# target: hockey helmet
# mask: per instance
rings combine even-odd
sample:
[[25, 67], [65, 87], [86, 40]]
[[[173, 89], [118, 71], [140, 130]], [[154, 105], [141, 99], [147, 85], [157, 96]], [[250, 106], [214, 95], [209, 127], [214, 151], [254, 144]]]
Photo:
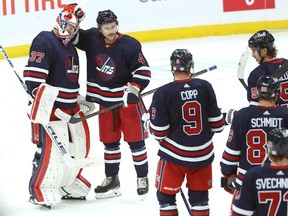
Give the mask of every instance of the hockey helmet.
[[271, 155], [278, 156], [283, 156], [287, 154], [288, 154], [288, 130], [284, 128], [274, 128], [273, 131], [272, 129], [268, 135], [268, 141], [272, 142], [272, 145], [267, 145], [268, 147], [268, 151]]
[[248, 41], [248, 44], [249, 48], [254, 48], [258, 49], [263, 48], [268, 48], [266, 49], [270, 50], [274, 48], [274, 42], [275, 40], [273, 36], [269, 31], [265, 30], [261, 30], [252, 35]]
[[172, 54], [170, 58], [170, 61], [172, 73], [174, 71], [190, 72], [191, 66], [192, 68], [194, 67], [194, 63], [192, 54], [186, 49], [176, 49]]
[[280, 90], [279, 84], [277, 79], [270, 76], [261, 76], [258, 80], [257, 85], [257, 89], [259, 97], [266, 98], [274, 98], [276, 95]]
[[[79, 29], [79, 21], [77, 17], [73, 14], [66, 11], [62, 11], [56, 19], [56, 25], [55, 27], [58, 31], [60, 37], [65, 46], [66, 45], [67, 45], [70, 40], [75, 36]], [[72, 32], [69, 28], [72, 26], [74, 28]]]
[[117, 26], [118, 24], [117, 17], [112, 11], [108, 9], [109, 10], [99, 11], [98, 14], [96, 21], [98, 25], [106, 24], [109, 23], [116, 22]]

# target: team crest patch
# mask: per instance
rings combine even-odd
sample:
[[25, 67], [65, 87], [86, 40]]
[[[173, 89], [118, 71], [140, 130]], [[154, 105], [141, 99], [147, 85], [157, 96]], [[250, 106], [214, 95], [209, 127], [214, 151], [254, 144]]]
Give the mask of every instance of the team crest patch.
[[108, 81], [108, 80], [112, 79], [115, 74], [116, 70], [116, 67], [114, 62], [112, 58], [109, 56], [105, 54], [99, 54], [101, 55], [97, 55], [95, 59], [96, 66], [96, 70], [98, 73], [100, 79], [104, 81]]
[[230, 130], [228, 137], [228, 142], [232, 142], [230, 141], [233, 139], [234, 131], [232, 130]]
[[78, 82], [79, 76], [79, 64], [78, 59], [77, 59], [72, 56], [68, 56], [66, 59], [66, 73], [69, 80], [73, 82]]

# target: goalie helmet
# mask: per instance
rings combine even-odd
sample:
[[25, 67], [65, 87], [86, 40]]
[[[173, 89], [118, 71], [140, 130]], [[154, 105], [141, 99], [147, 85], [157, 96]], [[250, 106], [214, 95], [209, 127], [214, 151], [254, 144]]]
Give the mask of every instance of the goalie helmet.
[[112, 11], [108, 9], [109, 10], [99, 11], [98, 14], [96, 21], [98, 25], [106, 24], [109, 23], [116, 22], [117, 26], [118, 24], [117, 17]]
[[257, 89], [259, 97], [266, 98], [274, 98], [276, 95], [280, 90], [279, 84], [276, 78], [274, 78], [270, 76], [261, 76], [258, 80], [257, 85]]
[[174, 71], [189, 72], [190, 74], [191, 67], [194, 68], [194, 63], [192, 54], [186, 49], [176, 49], [172, 54], [170, 58], [171, 70], [173, 74]]
[[261, 30], [252, 35], [248, 41], [248, 44], [249, 48], [255, 48], [259, 50], [261, 48], [268, 48], [266, 49], [270, 50], [274, 48], [274, 42], [275, 40], [273, 36], [269, 31], [265, 30]]
[[79, 21], [77, 17], [73, 14], [70, 13], [66, 11], [62, 11], [56, 19], [56, 24], [55, 28], [58, 30], [59, 36], [64, 44], [66, 46], [69, 42], [77, 33], [79, 29]]
[[288, 130], [284, 128], [274, 128], [273, 131], [272, 129], [268, 135], [268, 141], [272, 142], [272, 145], [267, 145], [268, 147], [268, 151], [271, 155], [278, 156], [283, 156], [288, 154]]

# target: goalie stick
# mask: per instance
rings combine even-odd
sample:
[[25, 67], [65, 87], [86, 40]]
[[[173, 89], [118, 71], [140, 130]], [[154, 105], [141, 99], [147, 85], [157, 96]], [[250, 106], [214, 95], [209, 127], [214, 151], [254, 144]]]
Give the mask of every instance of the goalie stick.
[[[43, 126], [53, 142], [59, 153], [62, 157], [68, 167], [79, 168], [94, 166], [96, 165], [98, 160], [97, 158], [93, 158], [75, 159], [70, 155], [65, 146], [57, 134], [57, 133], [49, 122], [47, 125], [43, 125]], [[29, 103], [32, 103], [33, 99], [29, 93], [26, 85], [21, 78], [15, 69], [15, 68], [4, 49], [2, 45], [0, 45], [0, 50], [13, 71], [27, 94], [29, 101]]]
[[[106, 108], [89, 114], [82, 117], [76, 117], [68, 115], [60, 110], [58, 109], [56, 109], [55, 113], [57, 116], [59, 118], [72, 124], [74, 124], [87, 119], [103, 113], [114, 109], [119, 107], [123, 106], [124, 102], [120, 102], [116, 104]], [[214, 65], [210, 67], [194, 73], [193, 75], [192, 73], [192, 77], [195, 77], [212, 70], [217, 69], [217, 67], [218, 66]], [[155, 92], [158, 88], [156, 88], [146, 92], [139, 95], [140, 98], [147, 96]]]

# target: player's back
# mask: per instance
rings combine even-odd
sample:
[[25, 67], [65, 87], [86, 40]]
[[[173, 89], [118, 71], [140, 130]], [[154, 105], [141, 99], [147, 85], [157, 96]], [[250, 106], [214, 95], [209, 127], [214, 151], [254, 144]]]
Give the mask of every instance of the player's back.
[[240, 196], [244, 196], [239, 200], [235, 199], [234, 204], [238, 209], [234, 208], [238, 212], [252, 209], [256, 209], [255, 216], [271, 215], [276, 216], [282, 216], [287, 215], [288, 210], [287, 207], [287, 202], [288, 198], [287, 194], [288, 186], [288, 166], [273, 166], [267, 165], [263, 167], [258, 167], [250, 169], [247, 173], [243, 182], [243, 187], [242, 187]]
[[[214, 132], [221, 132], [224, 127], [224, 120], [219, 108], [218, 108], [215, 94], [211, 84], [204, 80], [194, 78], [185, 80], [171, 82], [160, 88], [155, 92], [151, 106], [151, 108], [155, 111], [155, 115], [151, 119], [151, 124], [155, 126], [154, 135], [163, 135], [163, 131], [157, 131], [157, 128], [164, 128], [169, 127], [167, 131], [167, 137], [161, 141], [160, 156], [169, 160], [174, 160], [174, 163], [181, 163], [188, 167], [201, 165], [205, 166], [212, 161], [214, 157], [213, 152], [213, 144], [212, 139]], [[169, 153], [176, 147], [175, 153], [179, 156]]]

